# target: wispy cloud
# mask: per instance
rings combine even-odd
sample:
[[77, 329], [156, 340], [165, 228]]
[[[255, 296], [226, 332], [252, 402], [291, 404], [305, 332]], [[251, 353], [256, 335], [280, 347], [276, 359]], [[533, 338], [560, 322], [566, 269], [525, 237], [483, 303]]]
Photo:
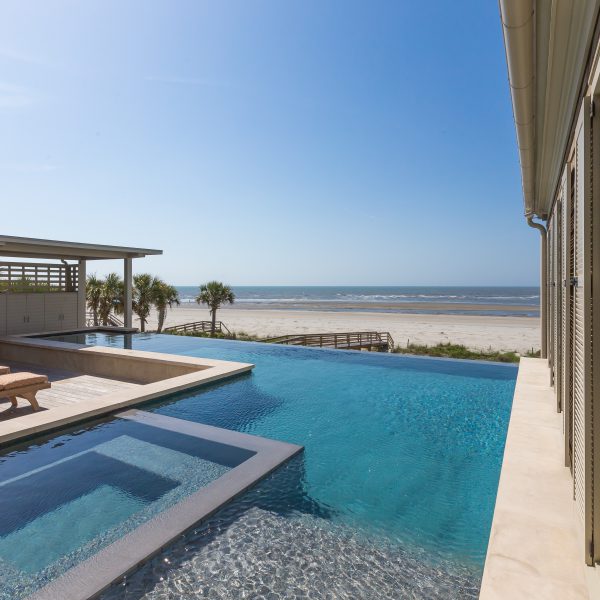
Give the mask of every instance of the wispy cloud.
[[0, 48], [0, 59], [16, 62], [47, 67], [53, 67], [52, 63], [46, 59], [5, 48]]
[[48, 163], [0, 163], [0, 170], [17, 172], [22, 173], [48, 173], [56, 170], [60, 167], [56, 165]]
[[151, 82], [196, 86], [211, 87], [233, 87], [232, 83], [225, 81], [210, 79], [206, 78], [184, 77], [154, 76], [147, 76], [144, 80]]
[[34, 104], [34, 96], [30, 90], [22, 86], [6, 82], [0, 81], [0, 109], [4, 108], [8, 109], [17, 108], [24, 108]]

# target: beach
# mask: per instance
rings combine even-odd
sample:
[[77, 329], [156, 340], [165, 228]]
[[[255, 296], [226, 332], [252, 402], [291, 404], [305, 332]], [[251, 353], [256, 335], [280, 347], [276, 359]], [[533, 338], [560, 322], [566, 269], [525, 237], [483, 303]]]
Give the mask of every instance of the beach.
[[[489, 349], [524, 353], [532, 348], [539, 349], [540, 341], [539, 319], [535, 317], [468, 314], [452, 314], [457, 305], [437, 303], [435, 307], [436, 314], [387, 312], [382, 312], [380, 306], [362, 305], [357, 310], [334, 310], [332, 306], [311, 305], [310, 309], [304, 308], [273, 308], [241, 307], [237, 305], [220, 309], [217, 316], [233, 332], [243, 332], [260, 337], [300, 333], [316, 333], [362, 331], [373, 330], [389, 332], [397, 345], [405, 346], [409, 343], [433, 345], [442, 342], [451, 342], [479, 350]], [[196, 321], [211, 319], [207, 307], [190, 303], [168, 310], [165, 327]], [[152, 311], [147, 328], [153, 331], [156, 327], [156, 314]], [[139, 321], [134, 318], [134, 325], [139, 327]]]

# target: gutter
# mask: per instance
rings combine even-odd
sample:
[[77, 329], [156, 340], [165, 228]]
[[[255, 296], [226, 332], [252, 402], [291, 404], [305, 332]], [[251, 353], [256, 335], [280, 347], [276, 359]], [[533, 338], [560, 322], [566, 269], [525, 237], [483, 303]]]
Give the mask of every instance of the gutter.
[[534, 0], [499, 0], [499, 5], [502, 24], [514, 118], [521, 169], [526, 216], [533, 213], [535, 194], [535, 149], [534, 145], [535, 133], [534, 89], [535, 78], [534, 67], [535, 11]]
[[547, 358], [547, 231], [545, 226], [533, 221], [535, 206], [535, 169], [536, 165], [535, 148], [535, 0], [498, 0], [501, 17], [513, 111], [521, 170], [526, 219], [529, 226], [539, 230], [541, 235], [540, 319], [541, 323], [541, 346], [540, 353], [542, 358]]
[[547, 231], [545, 226], [539, 223], [533, 221], [533, 214], [527, 215], [527, 224], [531, 227], [539, 230], [541, 235], [540, 240], [541, 269], [540, 284], [540, 304], [541, 348], [541, 358], [547, 358], [547, 297], [548, 293], [547, 286]]

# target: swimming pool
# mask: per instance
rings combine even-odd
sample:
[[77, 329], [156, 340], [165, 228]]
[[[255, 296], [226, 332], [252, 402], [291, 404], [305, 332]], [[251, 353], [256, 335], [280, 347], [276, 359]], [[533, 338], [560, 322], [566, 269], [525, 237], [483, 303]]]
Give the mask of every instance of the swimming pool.
[[381, 598], [454, 598], [477, 597], [490, 528], [517, 369], [510, 365], [287, 347], [252, 343], [146, 334], [128, 336], [97, 333], [87, 336], [86, 343], [255, 363], [253, 374], [170, 398], [144, 410], [303, 445], [306, 451], [127, 579], [126, 583], [107, 592], [105, 598], [205, 597], [210, 592], [224, 598], [252, 597]]
[[[49, 436], [22, 443], [0, 452], [0, 598], [10, 600], [24, 597], [42, 588], [46, 598], [88, 597], [102, 589], [209, 514], [299, 451], [300, 447], [137, 410], [130, 410]], [[51, 583], [53, 589], [43, 588]]]

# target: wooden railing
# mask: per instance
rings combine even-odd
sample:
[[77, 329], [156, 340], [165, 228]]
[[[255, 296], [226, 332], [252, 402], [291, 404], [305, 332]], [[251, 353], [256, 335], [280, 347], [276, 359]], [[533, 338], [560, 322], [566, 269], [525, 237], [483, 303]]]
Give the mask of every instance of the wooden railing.
[[[124, 327], [124, 322], [117, 317], [111, 313], [108, 318], [108, 326], [119, 327]], [[86, 327], [91, 327], [95, 326], [93, 312], [86, 312]], [[101, 324], [99, 319], [98, 322], [98, 326], [103, 326], [101, 327], [107, 326]]]
[[265, 340], [265, 342], [279, 344], [342, 349], [346, 349], [393, 352], [395, 346], [394, 341], [389, 332], [382, 332], [368, 331], [366, 332], [326, 333], [320, 334], [296, 334], [277, 337]]
[[[169, 333], [191, 333], [193, 332], [212, 333], [212, 321], [198, 321], [169, 327], [164, 329], [164, 332]], [[228, 335], [232, 334], [222, 321], [216, 321], [215, 326], [215, 332]]]
[[55, 291], [60, 292], [73, 292], [78, 290], [78, 264], [22, 263], [0, 262], [0, 291], [14, 292], [18, 293]]

